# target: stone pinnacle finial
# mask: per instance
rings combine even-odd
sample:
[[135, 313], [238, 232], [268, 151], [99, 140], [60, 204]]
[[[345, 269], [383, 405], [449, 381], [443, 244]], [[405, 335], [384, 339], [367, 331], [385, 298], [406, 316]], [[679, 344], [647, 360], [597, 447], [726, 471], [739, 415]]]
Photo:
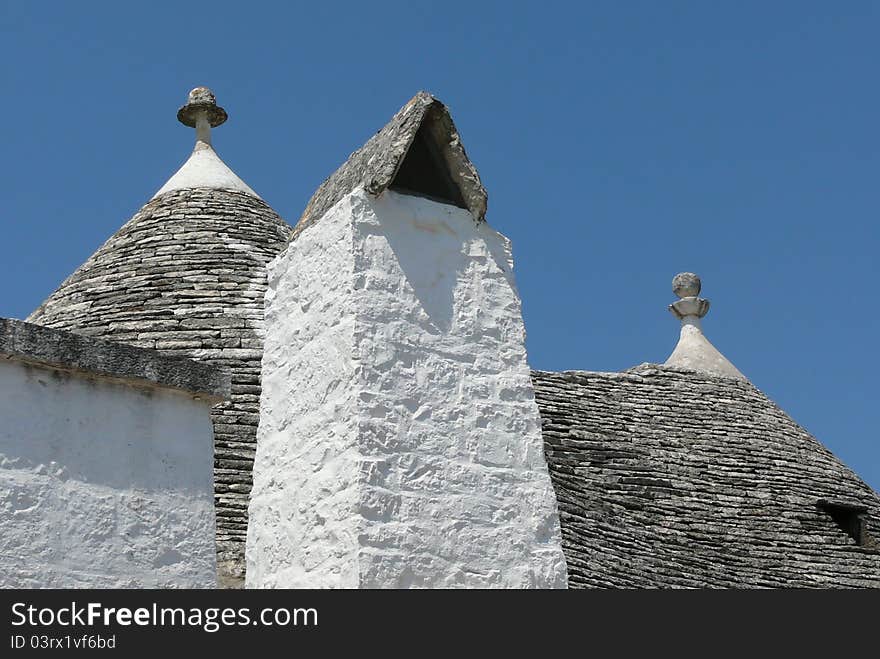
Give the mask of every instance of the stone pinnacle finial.
[[217, 105], [215, 95], [208, 87], [198, 87], [189, 92], [188, 102], [178, 110], [177, 117], [180, 122], [189, 127], [195, 128], [200, 114], [203, 113], [211, 128], [222, 124], [227, 120], [228, 116], [225, 110]]
[[705, 316], [710, 306], [710, 301], [698, 297], [701, 290], [701, 280], [695, 273], [684, 272], [676, 275], [672, 282], [672, 289], [675, 295], [681, 299], [669, 306], [669, 310], [680, 320], [690, 316], [701, 318]]
[[714, 347], [702, 333], [701, 320], [709, 310], [709, 300], [698, 297], [701, 290], [701, 281], [696, 274], [688, 272], [676, 274], [672, 282], [673, 293], [681, 299], [668, 306], [675, 317], [681, 321], [681, 328], [679, 342], [665, 364], [711, 374], [745, 380], [745, 376], [722, 354]]
[[207, 188], [238, 191], [257, 197], [259, 196], [237, 176], [220, 158], [214, 150], [211, 143], [211, 129], [224, 123], [228, 116], [225, 110], [217, 105], [213, 92], [208, 87], [198, 87], [189, 92], [188, 102], [177, 113], [178, 120], [186, 126], [196, 128], [196, 141], [191, 155], [183, 165], [159, 190], [153, 198], [174, 190], [202, 188]]

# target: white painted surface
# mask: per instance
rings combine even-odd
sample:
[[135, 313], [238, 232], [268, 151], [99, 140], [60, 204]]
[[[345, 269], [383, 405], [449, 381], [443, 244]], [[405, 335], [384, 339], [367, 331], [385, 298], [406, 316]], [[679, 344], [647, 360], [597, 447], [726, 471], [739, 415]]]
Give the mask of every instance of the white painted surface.
[[211, 147], [213, 151], [211, 136], [211, 127], [205, 110], [198, 113], [196, 120], [196, 139], [197, 147], [199, 142]]
[[5, 359], [0, 364], [0, 587], [213, 587], [216, 583], [213, 495], [213, 435], [208, 406], [183, 394], [161, 389], [139, 389], [124, 384], [66, 374]]
[[238, 191], [258, 197], [256, 193], [235, 174], [220, 158], [208, 142], [198, 140], [190, 157], [184, 164], [156, 193], [153, 199], [169, 191], [182, 189], [205, 188], [220, 189]]
[[247, 543], [247, 586], [257, 587], [566, 587], [566, 574], [555, 499], [544, 458], [539, 416], [526, 359], [521, 307], [513, 280], [509, 242], [485, 223], [477, 224], [466, 210], [388, 191], [375, 200], [358, 188], [307, 229], [269, 267], [261, 412]]
[[712, 374], [744, 380], [748, 380], [725, 356], [712, 345], [702, 332], [701, 325], [701, 319], [696, 316], [685, 316], [681, 321], [681, 330], [679, 342], [665, 364]]

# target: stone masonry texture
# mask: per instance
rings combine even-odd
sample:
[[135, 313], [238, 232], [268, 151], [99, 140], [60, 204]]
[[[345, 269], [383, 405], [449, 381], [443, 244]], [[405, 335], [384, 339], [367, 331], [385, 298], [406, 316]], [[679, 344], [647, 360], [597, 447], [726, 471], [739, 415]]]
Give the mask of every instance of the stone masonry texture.
[[[104, 367], [98, 373], [77, 367], [69, 369], [11, 356], [0, 360], [0, 561], [0, 588], [213, 588], [217, 584], [211, 405], [205, 396], [197, 400], [187, 392], [128, 377], [107, 377]], [[100, 350], [85, 355], [104, 355], [104, 341], [78, 336], [76, 343]], [[142, 349], [150, 361], [182, 361]], [[58, 330], [38, 328], [43, 335], [66, 334]], [[138, 348], [117, 346], [123, 354]], [[61, 337], [60, 346], [69, 345], [66, 337]]]
[[545, 461], [540, 420], [527, 364], [521, 308], [514, 281], [509, 241], [464, 209], [388, 190], [376, 198], [357, 188], [307, 229], [270, 265], [261, 413], [246, 552], [248, 587], [445, 588], [560, 588], [567, 583], [555, 497]]
[[243, 584], [243, 556], [247, 527], [247, 510], [259, 408], [266, 264], [286, 246], [291, 228], [262, 200], [244, 193], [212, 189], [189, 189], [171, 191], [150, 201], [73, 274], [27, 319], [31, 322], [206, 362], [227, 368], [231, 374], [231, 399], [214, 407], [212, 415], [215, 439], [215, 491], [219, 585], [236, 586]]

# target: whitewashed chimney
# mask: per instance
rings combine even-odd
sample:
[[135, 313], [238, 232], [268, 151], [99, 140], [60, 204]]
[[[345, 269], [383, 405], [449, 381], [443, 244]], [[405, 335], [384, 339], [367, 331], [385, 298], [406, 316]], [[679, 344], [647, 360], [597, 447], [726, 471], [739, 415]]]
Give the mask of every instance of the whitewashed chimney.
[[309, 204], [286, 251], [269, 265], [260, 419], [246, 550], [248, 587], [332, 587], [355, 588], [456, 587], [545, 588], [567, 585], [556, 502], [544, 456], [540, 420], [527, 364], [521, 306], [514, 281], [509, 241], [485, 223], [486, 195], [444, 105], [423, 92], [412, 99], [387, 125], [320, 187]]

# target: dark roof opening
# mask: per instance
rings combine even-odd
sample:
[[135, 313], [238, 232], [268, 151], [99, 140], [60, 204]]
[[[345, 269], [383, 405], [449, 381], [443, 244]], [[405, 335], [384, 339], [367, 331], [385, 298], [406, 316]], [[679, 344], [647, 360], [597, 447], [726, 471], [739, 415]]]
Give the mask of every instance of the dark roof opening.
[[448, 165], [440, 148], [428, 129], [429, 119], [420, 126], [406, 155], [389, 187], [397, 191], [424, 197], [463, 208], [467, 207], [460, 190], [450, 174]]
[[859, 546], [868, 546], [868, 541], [864, 520], [861, 516], [867, 512], [867, 508], [860, 506], [850, 504], [836, 503], [824, 500], [817, 501], [817, 506], [831, 517], [841, 530], [847, 533], [855, 542]]

